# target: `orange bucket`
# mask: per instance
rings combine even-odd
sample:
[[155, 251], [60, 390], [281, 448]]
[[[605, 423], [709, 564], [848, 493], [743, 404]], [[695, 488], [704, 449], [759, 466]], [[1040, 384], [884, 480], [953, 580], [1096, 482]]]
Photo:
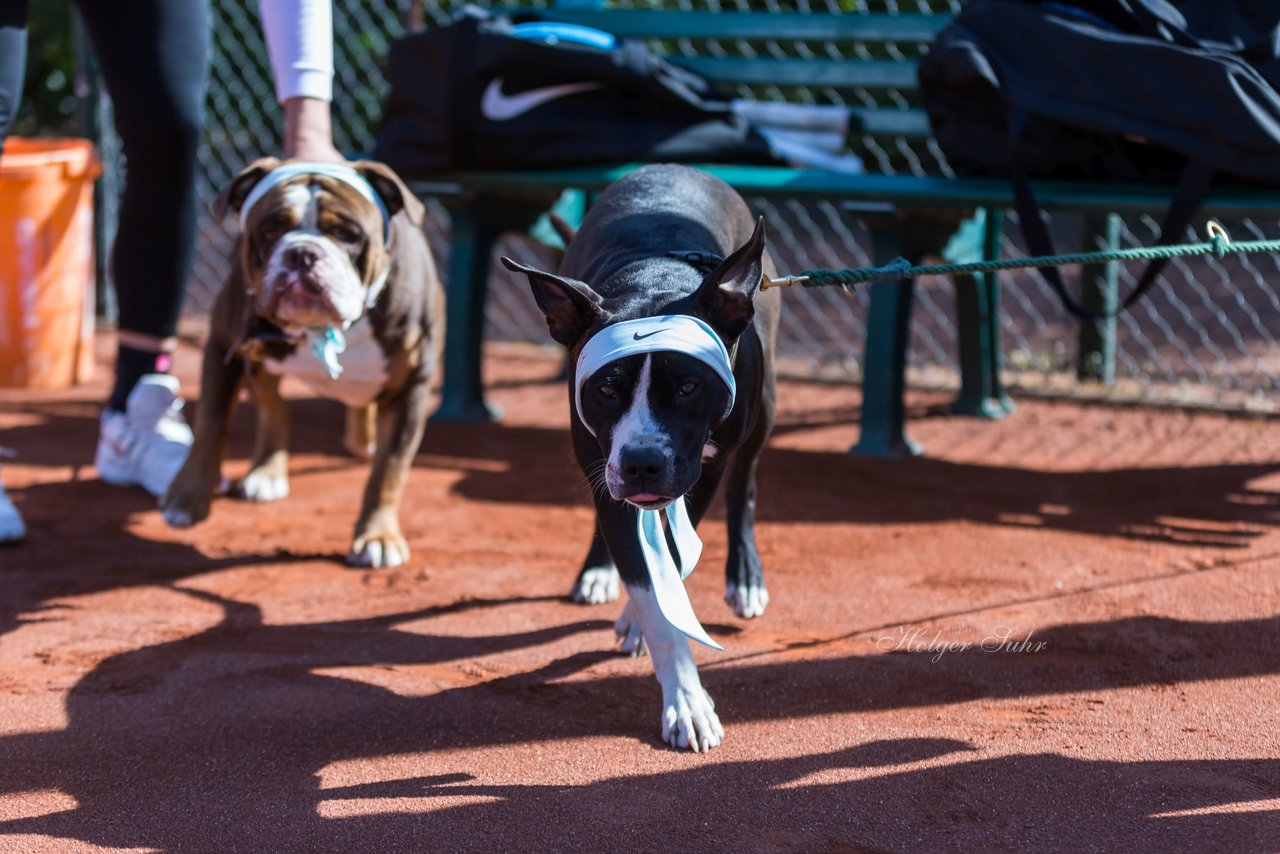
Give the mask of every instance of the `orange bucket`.
[[0, 386], [42, 388], [57, 388], [88, 380], [93, 367], [94, 288], [93, 183], [102, 170], [91, 143], [83, 139], [8, 139], [0, 156]]

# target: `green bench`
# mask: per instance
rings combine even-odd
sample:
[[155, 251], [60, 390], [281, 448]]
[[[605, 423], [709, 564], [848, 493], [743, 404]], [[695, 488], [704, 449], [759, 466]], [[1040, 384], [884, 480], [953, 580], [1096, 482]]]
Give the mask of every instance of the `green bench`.
[[[855, 58], [725, 57], [710, 50], [667, 58], [724, 86], [821, 87], [858, 92], [884, 90], [899, 93], [893, 106], [850, 106], [855, 137], [886, 153], [901, 149], [896, 140], [927, 147], [931, 133], [925, 113], [900, 96], [916, 89], [915, 56], [950, 19], [945, 15], [869, 13], [817, 14], [754, 12], [688, 12], [556, 7], [537, 11], [545, 19], [596, 27], [622, 37], [698, 46], [710, 40], [825, 44], [845, 47]], [[768, 166], [704, 165], [747, 197], [831, 201], [866, 223], [876, 265], [904, 256], [914, 264], [933, 254], [960, 261], [999, 257], [1003, 210], [1013, 203], [1008, 181], [911, 174], [851, 174]], [[493, 244], [503, 232], [527, 230], [567, 188], [594, 194], [642, 163], [536, 171], [495, 171], [407, 177], [418, 194], [440, 198], [453, 217], [453, 248], [446, 281], [449, 299], [442, 399], [436, 419], [470, 422], [494, 417], [484, 397], [481, 358], [487, 281]], [[913, 281], [871, 284], [863, 378], [861, 433], [854, 452], [893, 457], [920, 451], [906, 434], [904, 395]], [[998, 419], [1012, 409], [1001, 381], [999, 284], [997, 275], [954, 276], [961, 388], [952, 411]], [[1037, 182], [1037, 198], [1046, 210], [1084, 215], [1086, 246], [1115, 246], [1119, 238], [1119, 214], [1162, 213], [1169, 203], [1170, 187]], [[1078, 366], [1080, 377], [1109, 383], [1114, 377], [1115, 321], [1081, 323]], [[1273, 191], [1232, 190], [1214, 194], [1205, 210], [1227, 220], [1248, 216], [1280, 217], [1280, 196]], [[1080, 300], [1093, 309], [1107, 309], [1117, 301], [1118, 265], [1086, 269]]]

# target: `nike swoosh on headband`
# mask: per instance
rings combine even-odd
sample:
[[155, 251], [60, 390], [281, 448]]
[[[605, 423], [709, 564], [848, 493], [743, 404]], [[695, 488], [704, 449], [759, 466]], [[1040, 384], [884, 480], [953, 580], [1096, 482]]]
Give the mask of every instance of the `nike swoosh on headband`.
[[553, 100], [577, 93], [603, 88], [600, 82], [582, 82], [541, 87], [510, 95], [503, 93], [504, 78], [500, 77], [490, 81], [483, 94], [480, 107], [482, 116], [488, 120], [498, 122], [511, 120]]
[[587, 341], [579, 355], [575, 367], [574, 412], [593, 437], [596, 431], [582, 416], [582, 387], [586, 380], [606, 364], [633, 355], [660, 351], [677, 352], [694, 358], [711, 368], [728, 388], [729, 396], [723, 417], [727, 417], [732, 410], [736, 396], [736, 383], [728, 349], [710, 326], [700, 319], [686, 315], [665, 315], [624, 321], [604, 327]]

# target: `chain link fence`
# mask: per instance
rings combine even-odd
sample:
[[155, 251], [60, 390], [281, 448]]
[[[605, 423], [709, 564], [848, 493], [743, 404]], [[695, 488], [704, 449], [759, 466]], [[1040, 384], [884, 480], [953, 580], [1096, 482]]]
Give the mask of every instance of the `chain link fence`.
[[[1075, 378], [1076, 326], [1040, 275], [1032, 270], [1004, 276], [1002, 325], [1007, 379], [1014, 392], [1268, 412], [1280, 411], [1280, 294], [1280, 259], [1273, 256], [1172, 262], [1147, 298], [1117, 321], [1117, 381], [1108, 387]], [[214, 45], [205, 142], [201, 154], [200, 194], [205, 201], [187, 314], [197, 318], [207, 313], [226, 273], [235, 225], [214, 221], [208, 203], [245, 162], [279, 149], [280, 118], [254, 0], [213, 0]], [[334, 0], [336, 81], [334, 113], [336, 142], [343, 151], [368, 151], [385, 87], [379, 65], [391, 41], [412, 22], [445, 23], [463, 4], [447, 0]], [[781, 363], [788, 375], [858, 382], [868, 304], [865, 287], [851, 300], [837, 288], [788, 292], [781, 331]], [[867, 236], [858, 223], [829, 203], [751, 201], [769, 223], [772, 248], [783, 272], [870, 264]], [[952, 388], [958, 385], [953, 293], [947, 280], [920, 279], [908, 377], [917, 387]], [[836, 15], [868, 12], [943, 14], [956, 11], [960, 3], [941, 0], [681, 0], [645, 4], [643, 0], [621, 0], [614, 5], [724, 11], [759, 9]], [[695, 45], [682, 41], [661, 46], [674, 54], [704, 52], [727, 56], [799, 56], [832, 59], [911, 58], [926, 48], [913, 44], [835, 45], [828, 43], [725, 40]], [[494, 340], [548, 343], [544, 325], [523, 283], [496, 264], [490, 290], [487, 335]], [[863, 137], [850, 143], [872, 171], [948, 174], [946, 161], [933, 143]], [[914, 91], [760, 87], [738, 93], [764, 100], [908, 109], [915, 106]], [[442, 269], [448, 268], [448, 217], [441, 205], [431, 204], [429, 230]], [[1160, 228], [1148, 217], [1133, 217], [1123, 222], [1124, 245], [1152, 245]], [[1228, 224], [1243, 239], [1280, 237], [1278, 223], [1247, 221]], [[1023, 254], [1015, 216], [1006, 216], [1005, 255]], [[119, 175], [118, 150], [106, 145], [111, 175]], [[1140, 269], [1131, 266], [1122, 273], [1122, 287], [1131, 287]], [[1053, 230], [1069, 235], [1074, 223], [1062, 216]], [[528, 256], [527, 244], [498, 249]], [[531, 8], [548, 4], [520, 2], [493, 6]], [[1069, 287], [1078, 283], [1079, 271], [1065, 270]]]

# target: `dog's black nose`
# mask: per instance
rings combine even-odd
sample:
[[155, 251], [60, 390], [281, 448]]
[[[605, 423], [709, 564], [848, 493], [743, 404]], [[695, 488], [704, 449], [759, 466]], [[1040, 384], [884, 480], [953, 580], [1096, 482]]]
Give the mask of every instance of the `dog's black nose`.
[[289, 248], [285, 253], [283, 259], [289, 269], [301, 271], [308, 271], [313, 267], [319, 258], [319, 254], [314, 248], [304, 245], [298, 245]]
[[624, 447], [619, 457], [624, 478], [639, 483], [643, 483], [661, 475], [665, 467], [666, 456], [661, 449], [650, 446]]

